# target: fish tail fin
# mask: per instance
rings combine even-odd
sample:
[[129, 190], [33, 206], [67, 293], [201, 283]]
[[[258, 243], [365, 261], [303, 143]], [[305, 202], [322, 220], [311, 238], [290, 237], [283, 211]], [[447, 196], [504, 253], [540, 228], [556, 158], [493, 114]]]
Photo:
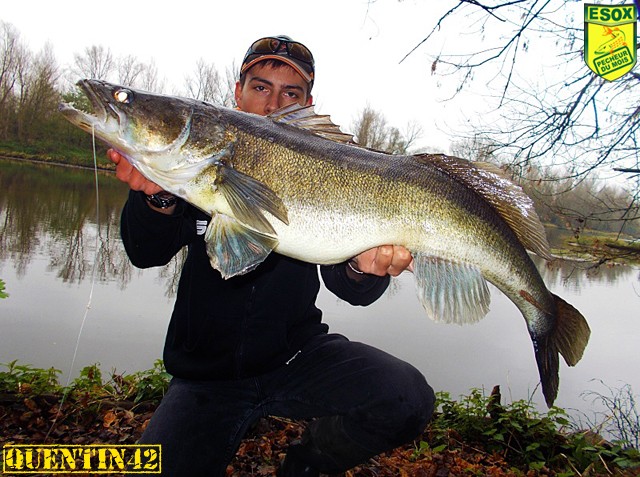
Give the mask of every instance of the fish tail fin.
[[552, 335], [533, 339], [535, 353], [543, 394], [548, 407], [552, 406], [557, 396], [559, 384], [559, 358], [558, 349]]
[[590, 337], [590, 329], [587, 322], [580, 312], [571, 305], [558, 296], [553, 295], [556, 303], [557, 311], [557, 325], [555, 335], [558, 349], [568, 366], [575, 366], [581, 359]]
[[557, 312], [556, 317], [556, 326], [551, 333], [543, 337], [534, 338], [535, 354], [541, 381], [542, 390], [547, 406], [551, 407], [557, 396], [559, 381], [559, 354], [562, 355], [567, 365], [574, 366], [581, 359], [589, 339], [590, 331], [588, 324], [579, 311], [558, 296], [553, 295], [556, 305]]

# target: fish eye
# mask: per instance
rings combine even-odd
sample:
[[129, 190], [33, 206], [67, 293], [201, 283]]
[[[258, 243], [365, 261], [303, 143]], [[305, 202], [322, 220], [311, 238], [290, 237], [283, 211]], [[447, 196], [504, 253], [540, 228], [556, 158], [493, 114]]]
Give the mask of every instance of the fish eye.
[[113, 91], [113, 96], [116, 101], [120, 103], [127, 104], [131, 103], [133, 100], [133, 92], [127, 89], [122, 88], [117, 90]]

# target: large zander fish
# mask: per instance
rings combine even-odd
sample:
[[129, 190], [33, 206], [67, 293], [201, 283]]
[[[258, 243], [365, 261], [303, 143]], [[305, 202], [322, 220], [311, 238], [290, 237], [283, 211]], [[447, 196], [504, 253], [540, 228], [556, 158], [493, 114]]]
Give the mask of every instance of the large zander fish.
[[127, 158], [145, 177], [213, 216], [205, 236], [212, 266], [226, 278], [247, 272], [259, 265], [271, 251], [312, 263], [327, 264], [342, 262], [365, 250], [384, 244], [403, 245], [412, 252], [418, 295], [429, 316], [438, 321], [462, 323], [480, 320], [488, 311], [490, 296], [485, 280], [491, 282], [514, 302], [524, 317], [533, 343], [545, 401], [551, 407], [558, 393], [559, 352], [570, 367], [580, 361], [591, 332], [582, 314], [547, 289], [526, 249], [550, 259], [545, 233], [529, 198], [518, 187], [503, 177], [497, 167], [443, 155], [389, 155], [357, 146], [325, 116], [317, 116], [311, 107], [290, 106], [266, 118], [193, 100], [149, 93], [97, 80], [83, 80], [78, 83], [94, 107], [94, 114], [87, 114], [63, 103], [59, 110], [72, 123], [103, 140]]

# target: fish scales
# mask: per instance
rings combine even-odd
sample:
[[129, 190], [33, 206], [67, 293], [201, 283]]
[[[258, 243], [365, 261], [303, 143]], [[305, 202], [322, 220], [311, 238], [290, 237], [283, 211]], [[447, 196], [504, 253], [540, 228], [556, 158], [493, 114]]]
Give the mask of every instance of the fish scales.
[[[317, 148], [304, 146], [305, 132], [297, 130], [301, 138], [297, 147], [290, 138], [286, 146], [274, 146], [271, 141], [249, 136], [251, 145], [246, 151], [236, 147], [234, 164], [244, 172], [268, 184], [287, 204], [290, 216], [300, 207], [298, 220], [308, 228], [310, 238], [315, 236], [320, 244], [332, 243], [341, 253], [335, 257], [317, 256], [311, 260], [320, 263], [331, 263], [344, 260], [379, 243], [401, 243], [414, 252], [424, 251], [435, 256], [444, 255], [463, 262], [477, 263], [488, 255], [495, 255], [506, 248], [510, 251], [505, 257], [520, 253], [520, 262], [515, 266], [511, 260], [500, 260], [510, 270], [493, 273], [493, 281], [498, 281], [500, 276], [518, 276], [517, 270], [531, 271], [534, 266], [522, 248], [508, 246], [517, 242], [511, 230], [497, 218], [494, 210], [484, 205], [474, 192], [457, 183], [451, 184], [440, 172], [415, 163], [412, 158], [403, 156], [393, 157], [337, 144], [328, 152]], [[286, 239], [286, 226], [276, 226], [281, 248], [285, 242], [295, 242]], [[358, 241], [359, 247], [352, 246], [354, 234], [366, 242]], [[453, 235], [449, 225], [452, 221], [460, 226]], [[328, 220], [316, 220], [321, 216], [330, 216]], [[454, 201], [463, 202], [463, 207], [458, 207]], [[405, 163], [405, 167], [398, 167], [399, 162]], [[437, 220], [444, 215], [448, 220]]]
[[559, 353], [571, 367], [581, 359], [591, 332], [582, 314], [547, 289], [525, 247], [548, 259], [550, 255], [543, 228], [528, 197], [517, 186], [506, 180], [495, 166], [442, 155], [394, 156], [357, 146], [326, 117], [316, 115], [312, 108], [293, 105], [265, 118], [188, 99], [153, 94], [96, 80], [83, 80], [78, 83], [95, 108], [92, 115], [62, 104], [60, 110], [70, 122], [97, 136], [126, 157], [145, 177], [210, 214], [212, 218], [205, 235], [211, 265], [227, 278], [253, 270], [273, 251], [312, 263], [325, 264], [342, 262], [368, 249], [385, 244], [403, 245], [412, 252], [417, 295], [431, 319], [462, 324], [480, 319], [488, 312], [490, 296], [485, 281], [492, 283], [513, 301], [524, 317], [533, 346], [545, 400], [552, 406], [558, 391]]

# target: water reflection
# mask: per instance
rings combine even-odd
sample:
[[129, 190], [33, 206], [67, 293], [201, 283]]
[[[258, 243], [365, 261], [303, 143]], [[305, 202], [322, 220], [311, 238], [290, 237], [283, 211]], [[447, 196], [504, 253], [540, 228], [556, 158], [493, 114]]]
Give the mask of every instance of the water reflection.
[[[0, 258], [11, 258], [19, 276], [24, 276], [28, 264], [36, 254], [43, 253], [51, 257], [51, 266], [64, 281], [80, 281], [86, 277], [92, 263], [96, 230], [96, 198], [90, 171], [48, 166], [38, 166], [2, 161], [0, 167]], [[102, 192], [100, 196], [101, 238], [99, 247], [101, 279], [109, 279], [114, 274], [120, 274], [127, 266], [117, 249], [117, 239], [118, 231], [116, 223], [122, 201], [123, 189], [108, 179], [101, 184]]]
[[635, 275], [640, 279], [638, 271], [631, 267], [613, 264], [596, 265], [590, 262], [571, 260], [557, 260], [549, 262], [535, 255], [533, 259], [542, 277], [547, 285], [551, 288], [560, 286], [570, 288], [576, 291], [580, 291], [587, 283], [596, 283], [607, 284], [612, 286], [622, 280], [626, 280]]
[[[121, 244], [119, 228], [120, 213], [127, 193], [127, 187], [114, 178], [111, 173], [99, 172], [99, 199], [96, 198], [94, 172], [90, 170], [41, 165], [0, 159], [0, 260], [10, 261], [18, 277], [24, 277], [28, 266], [37, 255], [49, 257], [48, 269], [65, 282], [78, 283], [92, 276], [95, 266], [96, 280], [102, 282], [114, 282], [124, 289], [131, 280], [134, 270]], [[175, 292], [176, 275], [179, 270], [179, 261], [175, 260], [160, 271], [161, 276], [165, 278], [166, 291], [169, 296]], [[100, 206], [96, 211], [97, 200]]]

